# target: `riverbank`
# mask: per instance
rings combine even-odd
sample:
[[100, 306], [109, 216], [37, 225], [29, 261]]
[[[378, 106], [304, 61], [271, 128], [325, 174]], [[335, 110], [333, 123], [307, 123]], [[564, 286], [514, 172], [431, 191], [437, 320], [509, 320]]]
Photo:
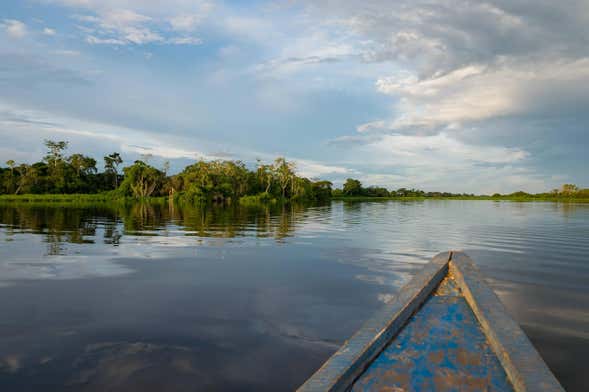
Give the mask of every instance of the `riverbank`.
[[[13, 195], [0, 195], [0, 203], [52, 203], [77, 204], [106, 203], [121, 203], [138, 201], [138, 199], [129, 197], [123, 197], [107, 193], [102, 193], [98, 194], [35, 194]], [[166, 201], [167, 197], [151, 197], [144, 199], [151, 202]]]
[[523, 197], [519, 196], [467, 196], [462, 195], [458, 196], [433, 196], [435, 197], [417, 196], [375, 197], [367, 196], [335, 196], [331, 198], [331, 200], [354, 201], [411, 201], [434, 200], [474, 200], [528, 202], [582, 202], [586, 203], [589, 202], [589, 198], [585, 198], [563, 197], [559, 196], [555, 197], [537, 195], [539, 196], [532, 195]]
[[[82, 203], [86, 204], [93, 203], [117, 203], [134, 202], [142, 200], [152, 202], [164, 202], [169, 199], [166, 197], [149, 197], [141, 199], [130, 197], [123, 197], [109, 193], [102, 193], [98, 194], [36, 194], [14, 195], [0, 195], [0, 203], [56, 203], [73, 204]], [[480, 200], [503, 201], [526, 202], [562, 202], [589, 203], [589, 198], [581, 198], [558, 196], [532, 195], [526, 196], [473, 196], [462, 195], [458, 196], [436, 196], [432, 197], [422, 196], [406, 196], [384, 197], [362, 196], [332, 196], [331, 200], [355, 202], [370, 201], [412, 201], [435, 200]], [[239, 204], [275, 204], [279, 201], [273, 199], [269, 201], [258, 199], [245, 198], [244, 203]]]

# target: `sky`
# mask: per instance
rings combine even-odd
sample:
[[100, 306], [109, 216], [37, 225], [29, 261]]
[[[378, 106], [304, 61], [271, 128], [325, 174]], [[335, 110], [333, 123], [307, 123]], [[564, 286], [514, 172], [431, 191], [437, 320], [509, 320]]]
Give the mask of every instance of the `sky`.
[[147, 154], [156, 167], [169, 160], [173, 172], [198, 159], [233, 159], [253, 166], [258, 159], [268, 163], [279, 155], [295, 162], [300, 176], [332, 180], [337, 186], [349, 177], [391, 189], [415, 187], [429, 191], [484, 193], [523, 191], [542, 192], [569, 182], [589, 188], [589, 1], [520, 0], [469, 1], [455, 0], [317, 0], [313, 1], [121, 0], [3, 0], [0, 5], [0, 161], [35, 162], [44, 156], [43, 139], [70, 141], [69, 153], [82, 152], [98, 159], [117, 150], [128, 163]]

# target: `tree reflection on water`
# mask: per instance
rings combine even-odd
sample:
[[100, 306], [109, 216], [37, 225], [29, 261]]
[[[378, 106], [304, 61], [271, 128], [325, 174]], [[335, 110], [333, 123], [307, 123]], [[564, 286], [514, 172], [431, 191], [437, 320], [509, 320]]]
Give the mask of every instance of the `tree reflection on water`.
[[[199, 206], [162, 202], [136, 202], [92, 205], [30, 205], [26, 204], [0, 205], [0, 222], [5, 228], [7, 237], [19, 233], [41, 234], [47, 244], [47, 255], [63, 255], [63, 243], [82, 244], [91, 244], [97, 241], [117, 246], [125, 235], [142, 236], [152, 236], [165, 235], [169, 229], [184, 231], [187, 236], [230, 238], [253, 234], [261, 238], [275, 238], [278, 242], [292, 235], [297, 223], [303, 221], [308, 205], [294, 203], [252, 206], [221, 206], [217, 205]], [[330, 209], [327, 204], [323, 209]]]

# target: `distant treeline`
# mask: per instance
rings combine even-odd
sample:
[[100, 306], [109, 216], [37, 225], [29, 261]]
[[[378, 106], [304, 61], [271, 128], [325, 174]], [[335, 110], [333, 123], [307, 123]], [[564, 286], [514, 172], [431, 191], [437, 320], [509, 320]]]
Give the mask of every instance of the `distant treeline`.
[[254, 169], [248, 169], [243, 162], [218, 160], [210, 161], [200, 161], [188, 166], [179, 174], [169, 175], [169, 164], [165, 163], [161, 169], [149, 164], [150, 156], [145, 156], [124, 168], [122, 156], [117, 151], [103, 158], [103, 170], [99, 172], [96, 159], [82, 154], [65, 155], [69, 142], [45, 140], [47, 152], [42, 161], [31, 164], [17, 164], [11, 160], [6, 162], [7, 167], [0, 167], [0, 191], [1, 199], [11, 200], [19, 195], [49, 195], [100, 194], [100, 199], [127, 198], [170, 197], [178, 201], [193, 203], [211, 202], [228, 203], [238, 201], [245, 204], [252, 203], [283, 201], [318, 201], [333, 198], [498, 198], [521, 199], [589, 199], [589, 189], [580, 189], [575, 185], [567, 184], [548, 193], [532, 194], [517, 192], [506, 195], [497, 194], [491, 195], [458, 194], [447, 192], [427, 192], [417, 189], [400, 188], [396, 190], [373, 186], [364, 187], [359, 180], [348, 178], [341, 189], [333, 189], [330, 181], [315, 181], [296, 175], [294, 163], [278, 157], [272, 164], [265, 164], [259, 161]]
[[544, 193], [532, 194], [521, 191], [508, 194], [478, 195], [466, 193], [436, 192], [428, 192], [417, 189], [400, 188], [396, 190], [388, 190], [387, 188], [374, 186], [364, 187], [359, 180], [349, 178], [344, 183], [342, 189], [334, 189], [332, 192], [332, 197], [339, 198], [355, 198], [359, 199], [364, 198], [451, 198], [474, 199], [508, 199], [513, 200], [536, 199], [548, 200], [551, 199], [580, 199], [589, 200], [589, 189], [579, 189], [575, 184], [565, 184], [559, 189], [553, 189], [552, 191]]
[[185, 168], [180, 174], [168, 175], [169, 164], [165, 163], [163, 168], [157, 168], [149, 164], [149, 156], [135, 161], [129, 166], [123, 167], [123, 160], [120, 154], [116, 152], [104, 157], [103, 170], [99, 172], [96, 159], [81, 154], [65, 155], [69, 142], [45, 140], [44, 144], [48, 150], [42, 161], [31, 164], [17, 164], [11, 160], [6, 162], [7, 167], [0, 168], [0, 194], [16, 195], [29, 194], [87, 194], [108, 193], [109, 197], [129, 197], [142, 198], [162, 196], [168, 196], [178, 200], [193, 202], [268, 202], [280, 200], [322, 200], [331, 198], [332, 184], [328, 181], [314, 181], [295, 175], [295, 164], [279, 157], [271, 164], [258, 163], [255, 170], [249, 170], [241, 161], [199, 161]]

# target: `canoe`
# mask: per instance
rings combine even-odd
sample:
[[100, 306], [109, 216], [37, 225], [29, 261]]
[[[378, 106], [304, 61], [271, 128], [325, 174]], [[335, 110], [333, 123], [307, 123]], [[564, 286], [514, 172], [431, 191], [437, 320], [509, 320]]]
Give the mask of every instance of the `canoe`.
[[509, 315], [493, 291], [486, 285], [482, 276], [472, 260], [463, 252], [446, 252], [437, 255], [390, 301], [333, 355], [320, 369], [299, 388], [300, 392], [317, 391], [384, 391], [388, 392], [417, 391], [564, 391], [520, 327]]

